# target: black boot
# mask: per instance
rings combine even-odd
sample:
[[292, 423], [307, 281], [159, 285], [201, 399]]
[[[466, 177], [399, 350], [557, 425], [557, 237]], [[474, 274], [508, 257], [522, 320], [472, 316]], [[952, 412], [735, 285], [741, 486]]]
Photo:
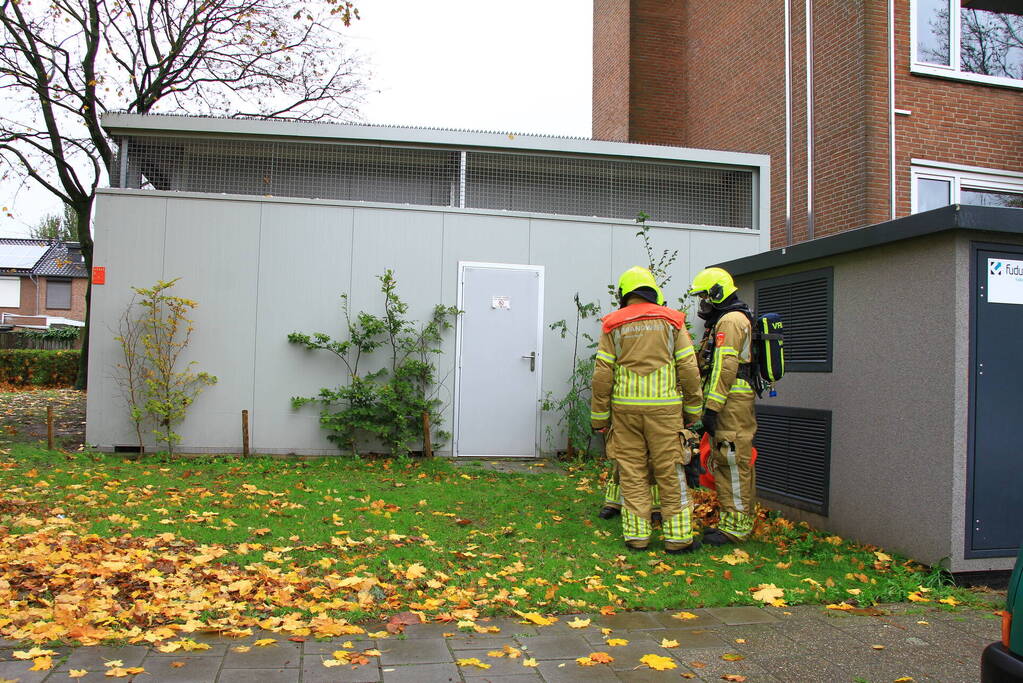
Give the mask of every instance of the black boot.
[[601, 519], [610, 519], [620, 514], [620, 509], [610, 506], [605, 506], [598, 512], [598, 517]]
[[703, 543], [714, 546], [721, 546], [730, 544], [735, 542], [734, 540], [716, 528], [710, 528], [705, 531], [703, 537]]
[[671, 549], [666, 549], [665, 552], [672, 555], [681, 554], [689, 554], [699, 549], [702, 545], [700, 540], [694, 539], [690, 545], [683, 548]]
[[663, 519], [660, 511], [653, 511], [651, 514], [651, 522], [652, 526], [658, 527], [662, 526]]

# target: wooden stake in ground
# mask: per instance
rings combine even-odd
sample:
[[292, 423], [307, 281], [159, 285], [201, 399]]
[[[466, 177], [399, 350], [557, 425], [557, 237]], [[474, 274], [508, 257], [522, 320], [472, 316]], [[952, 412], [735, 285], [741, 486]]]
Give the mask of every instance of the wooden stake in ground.
[[423, 444], [423, 455], [426, 457], [432, 457], [432, 443], [430, 423], [429, 413], [425, 410], [422, 414], [423, 430], [423, 435], [424, 439]]
[[54, 436], [53, 413], [52, 405], [47, 405], [47, 446], [48, 450], [54, 450]]
[[242, 453], [244, 457], [249, 455], [249, 414], [248, 410], [242, 410], [242, 431], [243, 449]]

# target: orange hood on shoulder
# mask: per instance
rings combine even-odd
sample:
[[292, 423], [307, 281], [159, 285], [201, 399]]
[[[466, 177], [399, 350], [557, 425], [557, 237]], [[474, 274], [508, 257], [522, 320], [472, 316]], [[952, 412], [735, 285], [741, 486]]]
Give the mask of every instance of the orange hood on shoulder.
[[677, 310], [651, 303], [640, 303], [627, 306], [602, 318], [602, 331], [607, 333], [620, 326], [630, 322], [641, 320], [660, 319], [668, 322], [677, 329], [681, 329], [685, 323], [685, 314]]

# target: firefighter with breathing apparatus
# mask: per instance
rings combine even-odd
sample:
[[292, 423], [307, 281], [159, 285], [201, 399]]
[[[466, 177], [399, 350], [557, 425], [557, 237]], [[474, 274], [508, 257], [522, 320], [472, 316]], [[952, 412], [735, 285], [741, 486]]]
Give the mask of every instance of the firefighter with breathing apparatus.
[[593, 430], [606, 431], [607, 454], [617, 462], [622, 498], [622, 527], [626, 545], [632, 549], [646, 549], [652, 536], [650, 474], [659, 489], [665, 550], [670, 553], [688, 552], [698, 546], [692, 526], [692, 504], [682, 471], [688, 452], [683, 443], [686, 438], [685, 425], [695, 424], [700, 418], [702, 396], [695, 352], [681, 312], [664, 306], [663, 295], [650, 270], [636, 266], [624, 272], [619, 281], [620, 309], [603, 318], [592, 384], [591, 423]]
[[737, 289], [730, 274], [721, 268], [708, 268], [695, 275], [689, 293], [700, 298], [699, 317], [705, 321], [705, 333], [700, 346], [699, 359], [703, 385], [704, 408], [702, 420], [704, 431], [709, 434], [711, 447], [709, 466], [713, 473], [720, 507], [720, 520], [717, 528], [706, 529], [702, 542], [713, 545], [741, 542], [749, 537], [755, 523], [755, 475], [752, 463], [753, 439], [757, 426], [755, 417], [752, 354], [754, 316], [748, 306], [737, 297]]

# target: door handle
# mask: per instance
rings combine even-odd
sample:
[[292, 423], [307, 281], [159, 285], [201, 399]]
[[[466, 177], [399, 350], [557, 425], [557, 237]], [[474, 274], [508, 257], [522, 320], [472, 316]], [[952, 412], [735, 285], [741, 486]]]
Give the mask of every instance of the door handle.
[[536, 353], [534, 350], [531, 354], [527, 355], [523, 355], [521, 358], [530, 360], [530, 368], [531, 372], [535, 372], [536, 358]]

